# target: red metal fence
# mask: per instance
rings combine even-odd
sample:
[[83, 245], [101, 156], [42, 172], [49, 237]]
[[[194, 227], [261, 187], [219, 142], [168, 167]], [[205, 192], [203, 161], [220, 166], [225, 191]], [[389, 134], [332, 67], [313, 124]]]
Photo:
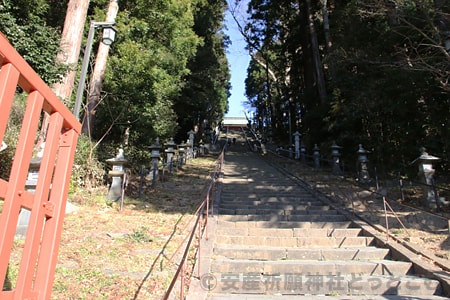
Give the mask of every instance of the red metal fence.
[[[69, 183], [76, 145], [81, 126], [77, 120], [44, 82], [15, 50], [4, 36], [0, 34], [0, 142], [4, 140], [13, 104], [16, 98], [18, 87], [27, 94], [25, 111], [22, 118], [22, 126], [15, 147], [9, 147], [15, 150], [8, 180], [0, 178], [0, 286], [4, 287], [6, 280], [11, 281], [7, 273], [10, 265], [15, 233], [21, 208], [31, 211], [17, 277], [9, 290], [0, 292], [0, 299], [49, 299], [51, 293], [67, 198]], [[37, 183], [34, 193], [26, 190], [26, 182], [30, 164], [45, 113], [49, 114], [45, 140]]]
[[[180, 286], [179, 297], [176, 299], [184, 299], [185, 297], [186, 281], [185, 283], [186, 275], [186, 269], [188, 254], [196, 234], [198, 234], [197, 238], [201, 240], [202, 238], [209, 239], [209, 234], [207, 230], [207, 225], [210, 215], [214, 215], [214, 206], [213, 208], [214, 199], [210, 197], [214, 195], [215, 191], [214, 190], [218, 179], [221, 175], [224, 162], [224, 148], [216, 161], [215, 169], [211, 174], [211, 179], [207, 184], [205, 194], [203, 200], [201, 201], [194, 214], [196, 216], [195, 220], [187, 237], [187, 242], [184, 249], [183, 255], [176, 272], [162, 300], [168, 300], [171, 296], [175, 297], [173, 293], [177, 281], [180, 281]], [[200, 272], [201, 268], [200, 264], [201, 260], [201, 250], [200, 252], [201, 243], [198, 244], [197, 271], [197, 278], [200, 278]]]

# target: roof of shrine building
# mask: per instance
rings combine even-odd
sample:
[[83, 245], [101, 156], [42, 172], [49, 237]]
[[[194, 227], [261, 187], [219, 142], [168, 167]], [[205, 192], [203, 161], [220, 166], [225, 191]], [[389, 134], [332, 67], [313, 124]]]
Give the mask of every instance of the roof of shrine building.
[[247, 119], [244, 117], [224, 117], [223, 124], [225, 126], [246, 126], [248, 123]]

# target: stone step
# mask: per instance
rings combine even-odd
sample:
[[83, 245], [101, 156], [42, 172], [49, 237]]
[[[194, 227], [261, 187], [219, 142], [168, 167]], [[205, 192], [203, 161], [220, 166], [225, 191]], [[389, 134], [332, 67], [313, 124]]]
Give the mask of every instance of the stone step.
[[[233, 273], [210, 274], [210, 289], [213, 294], [210, 299], [284, 299], [285, 295], [306, 295], [307, 299], [314, 299], [311, 295], [321, 295], [322, 299], [325, 295], [329, 295], [334, 299], [378, 299], [366, 296], [369, 295], [383, 295], [382, 299], [391, 299], [387, 297], [388, 295], [399, 296], [403, 297], [393, 299], [446, 299], [434, 295], [439, 294], [441, 290], [439, 282], [435, 280], [404, 275], [400, 277], [398, 276], [384, 275], [364, 276], [359, 274], [355, 274], [351, 276], [334, 275], [313, 275], [298, 273], [288, 273], [272, 275], [266, 275], [259, 273], [241, 272]], [[231, 294], [242, 294], [247, 294], [243, 297], [236, 298]], [[227, 293], [228, 296], [224, 298], [220, 297], [220, 293]], [[250, 298], [250, 294], [261, 294], [254, 298]], [[356, 298], [341, 297], [344, 295], [356, 296]], [[273, 298], [280, 296], [282, 294], [284, 298]], [[425, 296], [425, 298], [416, 298], [419, 296]], [[299, 299], [296, 297], [287, 299]]]
[[371, 246], [374, 241], [374, 237], [289, 237], [267, 236], [238, 236], [216, 235], [216, 245], [234, 245], [249, 246], [272, 247], [287, 247], [310, 248], [350, 248]]
[[293, 206], [293, 207], [298, 206], [302, 208], [305, 207], [318, 207], [327, 206], [319, 201], [315, 201], [297, 198], [298, 199], [292, 199], [292, 201], [267, 201], [258, 199], [237, 201], [231, 200], [221, 200], [220, 205], [225, 205], [230, 206], [234, 205], [256, 206], [264, 206], [273, 207], [280, 206], [284, 205]]
[[224, 202], [219, 204], [219, 208], [236, 209], [272, 209], [295, 210], [330, 210], [330, 206], [326, 205], [322, 205], [321, 203], [317, 203], [318, 205], [303, 204], [296, 202], [291, 204], [285, 203], [286, 204], [272, 203], [253, 203], [249, 204], [241, 203], [232, 203]]
[[247, 195], [243, 197], [255, 197], [269, 199], [285, 199], [282, 201], [289, 201], [293, 199], [311, 199], [315, 198], [304, 193], [300, 193], [296, 191], [279, 191], [257, 190], [243, 191], [238, 187], [234, 188], [229, 190], [223, 190], [224, 195], [223, 199], [227, 200], [227, 198], [236, 199], [232, 197], [239, 197], [240, 194]]
[[251, 228], [348, 228], [352, 226], [352, 221], [334, 221], [336, 222], [328, 221], [268, 221], [243, 221], [221, 220], [219, 219], [217, 226], [222, 227]]
[[240, 183], [231, 184], [229, 183], [225, 184], [224, 191], [235, 191], [236, 189], [243, 192], [247, 191], [255, 193], [265, 193], [263, 192], [271, 193], [275, 192], [290, 193], [306, 193], [303, 189], [297, 186], [287, 185], [284, 183], [275, 184], [257, 185], [242, 182]]
[[216, 235], [239, 236], [252, 236], [283, 237], [355, 237], [360, 235], [362, 231], [360, 228], [290, 228], [238, 228], [220, 227], [216, 229]]
[[368, 260], [380, 260], [389, 258], [389, 250], [384, 248], [369, 247], [359, 248], [326, 248], [308, 249], [269, 247], [264, 248], [258, 247], [243, 247], [232, 245], [222, 245], [215, 247], [213, 251], [217, 258], [257, 260], [310, 260], [325, 261], [338, 260], [342, 261], [349, 260], [355, 260], [359, 261]]
[[380, 275], [401, 276], [410, 274], [412, 270], [412, 263], [399, 261], [385, 260], [355, 261], [356, 260], [338, 261], [321, 261], [293, 260], [267, 261], [245, 260], [222, 260], [216, 259], [211, 266], [211, 272], [214, 274], [239, 273], [247, 273], [267, 275], [288, 274], [300, 274], [330, 276], [340, 276], [343, 274], [348, 274], [354, 276], [373, 276]]
[[270, 203], [276, 203], [281, 204], [279, 203], [296, 204], [307, 204], [312, 203], [319, 206], [323, 205], [321, 201], [318, 200], [314, 197], [307, 195], [296, 194], [289, 197], [279, 195], [271, 197], [257, 196], [259, 197], [253, 196], [237, 196], [235, 191], [227, 195], [227, 193], [223, 193], [221, 197], [221, 203], [239, 203], [239, 204], [243, 203], [247, 204]]
[[[444, 297], [433, 295], [384, 295], [380, 296], [376, 295], [369, 295], [365, 296], [359, 295], [355, 296], [347, 295], [344, 296], [337, 293], [332, 293], [327, 299], [324, 294], [318, 295], [312, 295], [308, 294], [304, 295], [294, 294], [296, 295], [279, 294], [281, 293], [271, 294], [270, 293], [266, 294], [231, 294], [227, 295], [219, 294], [213, 294], [206, 298], [209, 300], [266, 300], [299, 300], [303, 299], [310, 300], [324, 300], [328, 299], [337, 300], [445, 300], [449, 297]], [[185, 300], [199, 300], [196, 296], [192, 297], [191, 298], [189, 294]]]
[[267, 208], [263, 209], [259, 208], [239, 208], [235, 209], [219, 207], [219, 214], [226, 215], [319, 215], [317, 214], [324, 215], [336, 215], [338, 211], [332, 210], [295, 210], [273, 209]]
[[244, 221], [268, 221], [273, 222], [288, 221], [311, 222], [313, 221], [318, 222], [322, 222], [326, 221], [331, 222], [341, 222], [347, 220], [345, 216], [341, 215], [325, 215], [318, 213], [320, 214], [298, 215], [258, 215], [254, 214], [244, 215], [219, 215], [218, 219], [221, 221], [231, 221], [235, 222]]
[[277, 179], [266, 180], [263, 178], [257, 178], [253, 176], [250, 178], [246, 177], [238, 178], [228, 178], [225, 176], [224, 180], [226, 181], [227, 185], [238, 184], [246, 183], [247, 185], [263, 187], [270, 185], [273, 186], [281, 186], [296, 187], [296, 185], [291, 183], [292, 182], [287, 181], [283, 178], [281, 179], [277, 178]]

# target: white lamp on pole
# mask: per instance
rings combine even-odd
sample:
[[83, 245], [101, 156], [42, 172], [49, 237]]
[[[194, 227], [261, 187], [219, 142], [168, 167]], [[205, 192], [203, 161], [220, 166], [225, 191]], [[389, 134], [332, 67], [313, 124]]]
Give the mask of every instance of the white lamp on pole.
[[83, 92], [85, 87], [85, 83], [89, 61], [93, 40], [95, 29], [97, 27], [101, 27], [105, 30], [103, 30], [102, 42], [106, 45], [110, 45], [114, 42], [116, 31], [113, 27], [114, 22], [101, 22], [91, 21], [86, 45], [82, 64], [79, 83], [76, 94], [76, 98], [73, 113], [78, 120], [81, 106]]

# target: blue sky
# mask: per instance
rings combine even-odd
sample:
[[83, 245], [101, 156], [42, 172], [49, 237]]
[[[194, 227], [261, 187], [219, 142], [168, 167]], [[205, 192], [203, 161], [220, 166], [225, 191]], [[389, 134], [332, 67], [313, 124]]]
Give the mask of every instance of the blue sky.
[[236, 23], [228, 11], [225, 19], [227, 30], [224, 32], [229, 35], [232, 43], [227, 50], [227, 57], [231, 73], [231, 83], [232, 87], [231, 91], [231, 95], [229, 99], [229, 111], [225, 116], [232, 117], [242, 117], [245, 115], [242, 111], [246, 109], [242, 102], [246, 101], [245, 94], [245, 79], [250, 58], [246, 49], [245, 48], [246, 44], [243, 38], [239, 32]]

